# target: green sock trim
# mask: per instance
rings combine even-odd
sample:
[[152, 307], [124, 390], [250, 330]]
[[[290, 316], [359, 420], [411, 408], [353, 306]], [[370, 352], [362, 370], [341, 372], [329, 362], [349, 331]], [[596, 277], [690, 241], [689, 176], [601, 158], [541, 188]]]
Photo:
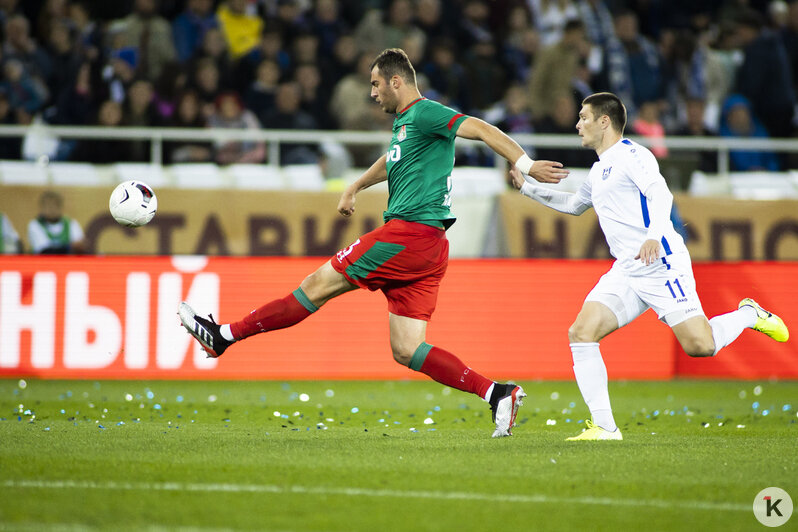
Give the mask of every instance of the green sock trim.
[[409, 365], [409, 368], [416, 371], [420, 371], [429, 352], [433, 347], [433, 346], [423, 341], [416, 350], [413, 355]]
[[301, 305], [305, 308], [312, 313], [316, 312], [319, 308], [313, 304], [302, 289], [301, 287], [292, 292], [293, 294]]

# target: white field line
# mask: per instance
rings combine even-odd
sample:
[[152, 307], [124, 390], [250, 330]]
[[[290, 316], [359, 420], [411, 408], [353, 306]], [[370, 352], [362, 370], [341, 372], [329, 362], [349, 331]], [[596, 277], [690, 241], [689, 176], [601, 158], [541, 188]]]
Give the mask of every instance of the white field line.
[[499, 494], [439, 491], [393, 490], [349, 487], [253, 484], [156, 482], [132, 482], [69, 480], [5, 480], [0, 485], [5, 488], [28, 489], [70, 489], [124, 491], [162, 491], [290, 494], [319, 495], [323, 496], [334, 495], [357, 497], [411, 498], [425, 499], [483, 501], [488, 502], [532, 504], [567, 504], [609, 506], [649, 507], [666, 509], [752, 512], [751, 504], [682, 500], [644, 499], [579, 496], [573, 497], [538, 494], [534, 495], [520, 494]]

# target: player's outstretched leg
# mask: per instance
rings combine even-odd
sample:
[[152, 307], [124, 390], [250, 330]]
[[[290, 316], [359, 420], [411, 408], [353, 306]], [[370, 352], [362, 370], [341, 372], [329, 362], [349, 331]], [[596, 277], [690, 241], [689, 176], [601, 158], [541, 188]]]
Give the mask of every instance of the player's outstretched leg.
[[407, 366], [414, 370], [422, 372], [438, 382], [456, 389], [477, 395], [489, 403], [495, 427], [492, 437], [503, 437], [512, 435], [512, 428], [515, 424], [518, 408], [523, 405], [522, 400], [526, 395], [522, 388], [514, 384], [506, 384], [494, 382], [468, 367], [455, 355], [438, 347], [422, 342], [414, 352]]
[[774, 314], [762, 308], [757, 302], [750, 298], [741, 299], [737, 310], [716, 316], [709, 320], [715, 347], [712, 356], [716, 355], [722, 348], [730, 344], [737, 339], [744, 329], [749, 328], [759, 331], [780, 342], [786, 342], [789, 337], [789, 331], [781, 318]]
[[196, 315], [195, 311], [186, 303], [182, 302], [179, 307], [178, 314], [185, 329], [199, 342], [210, 357], [215, 358], [222, 355], [225, 350], [236, 341], [243, 339], [258, 333], [289, 327], [298, 323], [309, 316], [318, 309], [307, 297], [301, 287], [283, 298], [272, 301], [254, 310], [241, 320], [227, 325], [219, 325], [212, 318], [209, 320]]

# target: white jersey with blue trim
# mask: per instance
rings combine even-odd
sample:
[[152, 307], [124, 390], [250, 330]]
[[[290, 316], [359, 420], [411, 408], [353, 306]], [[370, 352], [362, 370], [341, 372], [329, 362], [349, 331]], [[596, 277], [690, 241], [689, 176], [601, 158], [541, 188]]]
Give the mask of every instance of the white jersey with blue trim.
[[[594, 207], [612, 255], [618, 260], [618, 266], [628, 273], [640, 275], [651, 269], [635, 258], [647, 236], [649, 221], [649, 203], [644, 194], [650, 185], [663, 180], [656, 158], [647, 148], [624, 137], [600, 155], [599, 160], [593, 165], [585, 182], [577, 193], [582, 201]], [[663, 224], [665, 230], [661, 239], [660, 256], [665, 258], [669, 255], [687, 253], [687, 249], [682, 238], [674, 229], [670, 219]]]

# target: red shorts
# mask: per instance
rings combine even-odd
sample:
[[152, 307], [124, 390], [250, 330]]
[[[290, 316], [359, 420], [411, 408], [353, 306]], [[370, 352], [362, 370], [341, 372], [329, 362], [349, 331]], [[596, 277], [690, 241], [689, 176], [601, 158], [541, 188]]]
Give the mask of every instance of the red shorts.
[[371, 290], [381, 289], [388, 300], [389, 311], [393, 314], [428, 321], [436, 307], [439, 285], [448, 265], [448, 241], [443, 229], [419, 223], [393, 219], [375, 230], [364, 235], [351, 245], [337, 253], [331, 260], [332, 267], [357, 286]]

